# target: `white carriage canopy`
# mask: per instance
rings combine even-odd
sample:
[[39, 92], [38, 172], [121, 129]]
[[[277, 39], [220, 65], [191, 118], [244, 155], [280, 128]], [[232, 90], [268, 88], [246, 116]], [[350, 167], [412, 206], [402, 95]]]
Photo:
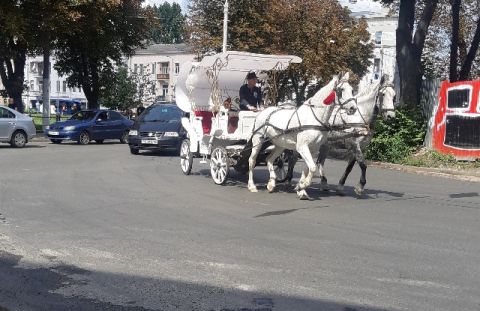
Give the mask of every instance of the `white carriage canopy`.
[[274, 70], [284, 70], [292, 63], [302, 63], [301, 58], [291, 55], [271, 55], [232, 51], [204, 57], [201, 62], [185, 64], [182, 69], [178, 78], [176, 88], [176, 101], [178, 106], [184, 111], [189, 112], [193, 110], [200, 111], [210, 111], [213, 104], [212, 101], [222, 101], [229, 97], [235, 100], [239, 95], [239, 89], [245, 82], [246, 74], [251, 71], [255, 72], [261, 77], [262, 72]]

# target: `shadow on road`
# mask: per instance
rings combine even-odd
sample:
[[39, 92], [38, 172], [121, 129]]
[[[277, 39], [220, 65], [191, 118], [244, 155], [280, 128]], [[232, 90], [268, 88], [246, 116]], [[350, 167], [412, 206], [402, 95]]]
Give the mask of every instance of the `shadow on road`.
[[[21, 259], [20, 256], [0, 250], [0, 306], [0, 310], [58, 310], [123, 310], [127, 311], [154, 310], [240, 311], [307, 310], [373, 311], [380, 311], [384, 309], [352, 305], [332, 301], [316, 300], [300, 297], [284, 296], [260, 292], [231, 289], [205, 285], [127, 275], [113, 274], [95, 271], [89, 271], [70, 265], [61, 264], [48, 268], [25, 268], [17, 266]], [[118, 299], [122, 297], [123, 301], [115, 303], [84, 297], [76, 294], [65, 296], [55, 292], [61, 288], [80, 289], [84, 286], [88, 286], [91, 280], [102, 280], [101, 284], [95, 284], [93, 293], [98, 296], [105, 292]], [[157, 305], [158, 309], [147, 309], [142, 306], [148, 304], [145, 300], [145, 294], [149, 295], [150, 305]]]

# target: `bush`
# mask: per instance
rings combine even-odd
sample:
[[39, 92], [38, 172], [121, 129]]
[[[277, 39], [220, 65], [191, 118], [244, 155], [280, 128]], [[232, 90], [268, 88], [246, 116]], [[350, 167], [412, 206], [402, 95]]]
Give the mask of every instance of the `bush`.
[[405, 109], [398, 109], [396, 112], [396, 118], [386, 121], [380, 118], [376, 120], [375, 133], [373, 138], [365, 153], [367, 158], [371, 160], [396, 163], [401, 163], [421, 146], [426, 132], [426, 123], [419, 112]]

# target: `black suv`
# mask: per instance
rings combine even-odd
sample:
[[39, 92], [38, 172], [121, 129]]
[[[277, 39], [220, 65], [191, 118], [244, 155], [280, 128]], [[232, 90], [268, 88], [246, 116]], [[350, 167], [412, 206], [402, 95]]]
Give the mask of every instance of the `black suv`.
[[140, 150], [173, 150], [179, 152], [181, 143], [186, 137], [186, 133], [181, 124], [181, 119], [185, 113], [172, 103], [165, 103], [163, 104], [153, 104], [147, 108], [137, 119], [134, 124], [129, 133], [128, 143], [132, 154], [138, 154]]

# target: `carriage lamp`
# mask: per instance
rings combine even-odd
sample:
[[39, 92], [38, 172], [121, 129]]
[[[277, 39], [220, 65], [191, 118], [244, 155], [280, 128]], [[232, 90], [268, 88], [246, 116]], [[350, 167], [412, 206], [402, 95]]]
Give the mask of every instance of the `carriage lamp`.
[[136, 130], [130, 130], [129, 132], [129, 136], [137, 136], [138, 135], [138, 131]]
[[169, 137], [177, 137], [179, 136], [177, 132], [166, 132], [165, 131], [164, 136]]

